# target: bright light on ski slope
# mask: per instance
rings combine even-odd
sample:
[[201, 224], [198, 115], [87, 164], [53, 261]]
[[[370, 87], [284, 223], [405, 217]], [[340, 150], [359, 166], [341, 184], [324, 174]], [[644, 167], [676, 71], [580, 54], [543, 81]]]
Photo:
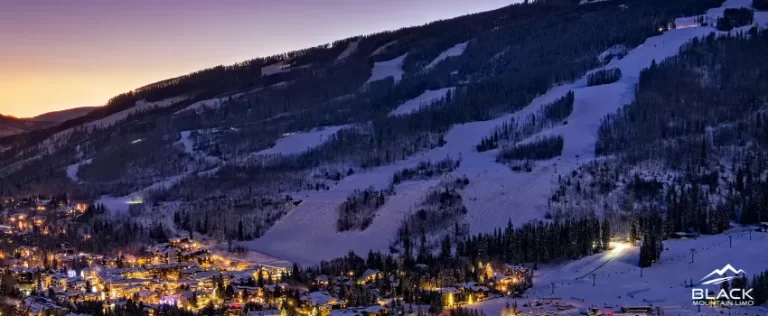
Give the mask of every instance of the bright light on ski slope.
[[366, 82], [365, 84], [380, 80], [390, 77], [393, 77], [395, 83], [398, 83], [402, 78], [404, 74], [403, 63], [407, 55], [407, 53], [398, 57], [387, 61], [375, 62], [373, 67], [371, 76]]
[[420, 95], [414, 98], [403, 103], [390, 113], [390, 116], [401, 115], [405, 115], [410, 114], [417, 111], [423, 107], [428, 105], [432, 102], [445, 98], [448, 93], [453, 91], [456, 88], [451, 87], [447, 88], [443, 88], [436, 90], [426, 90]]
[[[736, 268], [745, 270], [749, 278], [768, 269], [768, 252], [764, 251], [768, 238], [768, 233], [753, 232], [751, 236], [746, 232], [733, 232], [733, 247], [729, 248], [729, 238], [725, 235], [702, 236], [697, 239], [666, 240], [660, 261], [640, 272], [638, 247], [629, 247], [615, 255], [612, 251], [583, 258], [563, 265], [545, 266], [534, 272], [534, 287], [526, 292], [527, 298], [502, 298], [474, 304], [468, 307], [484, 310], [487, 315], [500, 315], [500, 310], [507, 304], [516, 301], [522, 312], [527, 313], [531, 308], [521, 306], [526, 303], [544, 298], [563, 298], [563, 304], [570, 304], [582, 310], [594, 305], [602, 310], [617, 309], [622, 306], [660, 306], [667, 315], [719, 315], [721, 310], [702, 306], [701, 313], [691, 302], [691, 288], [686, 288], [683, 284], [693, 282], [694, 286], [717, 291], [719, 286], [699, 286], [700, 279], [713, 271], [729, 264]], [[768, 310], [758, 307], [749, 307], [742, 310], [755, 315], [765, 314]], [[543, 313], [549, 309], [554, 309], [553, 305], [546, 305], [541, 309], [533, 309], [534, 313]], [[693, 264], [691, 264], [691, 248], [695, 250]], [[737, 315], [736, 308], [730, 312]], [[555, 287], [553, 295], [552, 290], [553, 282]], [[592, 277], [595, 273], [594, 287]], [[549, 310], [552, 314], [557, 310]]]
[[[612, 113], [633, 99], [633, 91], [641, 70], [649, 66], [653, 60], [659, 62], [678, 53], [681, 46], [693, 38], [704, 36], [716, 31], [712, 26], [670, 30], [649, 39], [643, 44], [633, 49], [622, 60], [615, 59], [603, 68], [620, 68], [623, 75], [620, 81], [612, 84], [587, 87], [585, 77], [572, 83], [554, 87], [522, 110], [490, 121], [474, 122], [456, 125], [445, 135], [446, 145], [392, 165], [384, 166], [344, 178], [337, 186], [323, 192], [309, 192], [293, 195], [304, 202], [291, 211], [260, 238], [243, 244], [251, 249], [279, 258], [303, 264], [311, 264], [345, 255], [350, 250], [364, 255], [369, 249], [386, 251], [404, 215], [420, 202], [426, 192], [436, 181], [408, 182], [397, 187], [397, 195], [386, 202], [378, 212], [370, 228], [362, 232], [336, 232], [337, 208], [353, 190], [372, 186], [379, 189], [387, 187], [395, 170], [412, 167], [425, 160], [437, 161], [449, 156], [462, 159], [461, 166], [452, 173], [457, 176], [467, 175], [470, 185], [461, 192], [469, 212], [467, 216], [471, 234], [491, 231], [506, 224], [511, 219], [516, 226], [543, 217], [547, 210], [547, 201], [558, 175], [570, 173], [581, 163], [594, 158], [594, 147], [600, 120], [607, 114]], [[557, 134], [566, 138], [562, 156], [551, 160], [539, 162], [531, 173], [514, 173], [506, 166], [495, 162], [496, 151], [477, 152], [474, 147], [496, 127], [514, 116], [521, 117], [537, 111], [540, 107], [561, 97], [571, 89], [575, 94], [574, 110], [568, 119], [568, 124], [548, 129], [532, 137]], [[728, 0], [719, 8], [709, 10], [708, 15], [721, 15], [725, 8], [749, 6], [749, 0]], [[768, 20], [763, 12], [754, 16], [762, 24]]]

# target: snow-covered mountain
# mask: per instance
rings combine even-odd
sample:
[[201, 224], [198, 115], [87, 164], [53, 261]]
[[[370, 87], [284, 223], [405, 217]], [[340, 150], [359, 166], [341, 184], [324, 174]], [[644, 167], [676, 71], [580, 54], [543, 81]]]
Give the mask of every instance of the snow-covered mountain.
[[[596, 214], [621, 223], [619, 231], [629, 230], [635, 210], [662, 205], [659, 188], [646, 198], [647, 187], [676, 188], [675, 179], [658, 177], [686, 173], [700, 179], [717, 169], [725, 186], [712, 189], [711, 200], [726, 199], [726, 188], [737, 182], [736, 169], [744, 163], [739, 146], [763, 147], [761, 136], [735, 141], [714, 132], [731, 123], [753, 126], [761, 94], [749, 95], [755, 106], [738, 110], [739, 117], [722, 118], [714, 112], [704, 118], [680, 110], [669, 114], [664, 143], [705, 143], [701, 151], [733, 149], [727, 160], [701, 159], [695, 173], [679, 151], [645, 140], [635, 121], [657, 126], [644, 106], [663, 92], [656, 80], [673, 80], [655, 73], [668, 60], [697, 43], [715, 41], [712, 35], [741, 34], [768, 22], [765, 12], [755, 12], [753, 23], [722, 32], [715, 27], [728, 10], [752, 5], [747, 0], [619, 0], [584, 3], [572, 1], [539, 1], [415, 27], [346, 39], [313, 48], [208, 69], [156, 83], [116, 96], [101, 108], [41, 116], [57, 123], [35, 130], [9, 126], [17, 135], [0, 139], [0, 192], [70, 193], [73, 197], [106, 205], [116, 219], [159, 227], [171, 235], [191, 231], [219, 239], [240, 240], [240, 245], [264, 254], [303, 264], [342, 256], [349, 251], [401, 251], [403, 228], [418, 226], [426, 247], [436, 248], [441, 238], [459, 238], [491, 232], [506, 225]], [[726, 73], [700, 66], [687, 78], [706, 88], [720, 86]], [[759, 183], [767, 166], [755, 163], [749, 169]], [[668, 153], [634, 160], [636, 152], [652, 153], [660, 147]], [[667, 228], [688, 230], [688, 222]], [[626, 120], [621, 109], [638, 114]], [[762, 40], [755, 28], [753, 38]]]

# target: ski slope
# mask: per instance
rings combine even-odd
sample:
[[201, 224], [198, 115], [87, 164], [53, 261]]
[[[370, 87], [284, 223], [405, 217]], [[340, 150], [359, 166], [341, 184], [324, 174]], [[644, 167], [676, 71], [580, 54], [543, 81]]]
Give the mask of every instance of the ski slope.
[[236, 98], [244, 94], [242, 93], [232, 95], [214, 98], [198, 101], [174, 113], [174, 114], [178, 114], [183, 112], [192, 111], [199, 113], [206, 109], [211, 108], [218, 108], [222, 106], [225, 102], [231, 99]]
[[369, 83], [380, 80], [385, 79], [392, 76], [396, 84], [402, 79], [404, 74], [404, 70], [402, 69], [404, 60], [407, 56], [407, 53], [394, 59], [380, 62], [375, 62], [373, 67], [371, 77], [365, 83]]
[[80, 183], [81, 180], [78, 178], [77, 174], [79, 170], [79, 167], [83, 165], [90, 164], [92, 161], [92, 159], [87, 159], [68, 166], [65, 169], [66, 174], [69, 179], [76, 183]]
[[[702, 307], [700, 313], [697, 307], [692, 305], [691, 288], [684, 287], [686, 283], [693, 283], [695, 287], [719, 290], [719, 285], [701, 286], [701, 279], [716, 269], [720, 269], [729, 264], [738, 269], [744, 270], [749, 278], [768, 269], [768, 254], [763, 250], [768, 241], [768, 233], [753, 232], [751, 238], [748, 232], [734, 232], [728, 235], [703, 236], [696, 239], [666, 240], [660, 261], [642, 271], [642, 276], [638, 265], [639, 257], [639, 247], [630, 247], [619, 251], [611, 250], [605, 253], [591, 256], [562, 265], [547, 267], [534, 272], [534, 287], [526, 292], [528, 297], [516, 300], [525, 313], [532, 308], [521, 307], [523, 303], [546, 298], [562, 298], [564, 303], [572, 305], [579, 309], [596, 306], [605, 312], [611, 310], [617, 312], [621, 306], [646, 306], [651, 305], [661, 307], [667, 315], [698, 315], [728, 313], [728, 309]], [[516, 299], [500, 298], [472, 305], [471, 307], [484, 310], [488, 315], [497, 315], [507, 302], [512, 303]], [[731, 310], [734, 315], [738, 309], [753, 314], [757, 312], [768, 312], [765, 308], [751, 307]], [[595, 271], [588, 273], [606, 259], [612, 259]], [[733, 247], [729, 246], [729, 236], [733, 237]], [[696, 250], [691, 264], [691, 248]], [[586, 277], [577, 279], [587, 273]], [[594, 272], [594, 285], [592, 276]], [[554, 294], [552, 289], [554, 283]]]
[[424, 67], [424, 70], [428, 70], [434, 67], [439, 63], [444, 60], [450, 57], [454, 57], [462, 55], [466, 49], [468, 42], [464, 42], [455, 45], [445, 51], [441, 52], [437, 57]]
[[262, 77], [284, 72], [286, 72], [290, 70], [290, 66], [283, 61], [282, 61], [269, 65], [265, 66], [261, 68], [261, 73]]
[[401, 115], [407, 115], [417, 111], [423, 107], [426, 106], [435, 101], [445, 98], [448, 93], [453, 91], [455, 88], [451, 87], [434, 90], [427, 90], [423, 93], [415, 98], [405, 102], [399, 106], [389, 114], [390, 116]]
[[190, 171], [181, 174], [165, 178], [146, 187], [122, 197], [115, 197], [104, 195], [95, 201], [94, 204], [102, 204], [113, 214], [118, 214], [124, 212], [126, 212], [131, 204], [140, 204], [144, 202], [145, 193], [166, 188], [170, 188], [186, 177], [192, 174], [195, 171]]
[[397, 43], [396, 39], [395, 41], [390, 42], [379, 47], [375, 50], [374, 50], [370, 56], [375, 56], [380, 54], [387, 50], [388, 48]]
[[[291, 211], [261, 238], [246, 244], [250, 249], [295, 262], [307, 264], [333, 258], [352, 250], [364, 253], [369, 249], [383, 250], [382, 239], [392, 239], [399, 223], [388, 222], [386, 230], [378, 229], [376, 235], [361, 233], [337, 233], [335, 227], [336, 209], [353, 190], [373, 186], [379, 190], [387, 186], [394, 172], [426, 160], [436, 161], [449, 156], [462, 159], [461, 166], [452, 172], [454, 176], [466, 175], [471, 183], [461, 192], [468, 211], [467, 218], [471, 234], [491, 231], [506, 224], [511, 219], [516, 226], [540, 218], [547, 213], [551, 190], [559, 175], [570, 173], [582, 163], [594, 158], [594, 148], [601, 118], [633, 100], [633, 90], [639, 79], [640, 72], [654, 61], [659, 62], [678, 53], [681, 46], [693, 38], [707, 35], [717, 30], [711, 27], [691, 27], [671, 30], [647, 40], [619, 60], [615, 59], [602, 68], [619, 68], [624, 76], [617, 83], [587, 87], [586, 76], [572, 83], [556, 86], [534, 100], [521, 111], [490, 120], [456, 125], [446, 134], [444, 146], [394, 164], [377, 168], [345, 178], [335, 187], [316, 195], [310, 194], [302, 198], [303, 203]], [[566, 94], [570, 90], [574, 91], [575, 97], [574, 109], [566, 124], [547, 129], [530, 138], [559, 134], [565, 138], [563, 153], [560, 157], [545, 161], [538, 161], [532, 172], [512, 172], [509, 167], [495, 162], [497, 151], [476, 152], [475, 146], [496, 127], [513, 117], [524, 117]], [[372, 226], [382, 225], [383, 218], [390, 218], [389, 211], [400, 215], [403, 210], [393, 210], [388, 204], [395, 203], [407, 208], [419, 202], [430, 186], [413, 185], [406, 193], [398, 186], [398, 196], [377, 212]], [[715, 16], [726, 8], [744, 6], [748, 0], [727, 0], [722, 7], [710, 10], [707, 14]]]
[[360, 40], [358, 39], [350, 43], [346, 49], [337, 57], [336, 61], [341, 61], [345, 59], [355, 52], [357, 51], [358, 46], [360, 42]]
[[155, 108], [160, 108], [169, 106], [186, 99], [186, 96], [179, 96], [154, 102], [148, 102], [144, 100], [137, 101], [133, 107], [107, 116], [103, 118], [86, 123], [85, 126], [89, 128], [101, 128], [108, 127], [127, 118], [129, 115]]
[[313, 129], [307, 132], [303, 132], [289, 133], [278, 139], [273, 147], [260, 151], [255, 155], [271, 155], [275, 154], [286, 155], [297, 154], [318, 146], [328, 140], [340, 130], [349, 127], [349, 125], [341, 125], [339, 126], [327, 126]]

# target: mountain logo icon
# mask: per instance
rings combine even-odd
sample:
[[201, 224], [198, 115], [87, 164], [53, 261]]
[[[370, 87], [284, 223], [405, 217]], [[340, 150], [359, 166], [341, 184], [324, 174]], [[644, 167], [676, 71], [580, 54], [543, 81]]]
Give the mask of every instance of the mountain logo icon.
[[[703, 281], [702, 285], [706, 285], [719, 284], [729, 281], [738, 277], [742, 273], [747, 274], [744, 270], [740, 269], [736, 269], [729, 264], [728, 264], [721, 269], [716, 269], [712, 272], [699, 281]], [[727, 276], [728, 271], [734, 274], [731, 276]], [[718, 277], [705, 281], [707, 279], [714, 276], [718, 276]]]

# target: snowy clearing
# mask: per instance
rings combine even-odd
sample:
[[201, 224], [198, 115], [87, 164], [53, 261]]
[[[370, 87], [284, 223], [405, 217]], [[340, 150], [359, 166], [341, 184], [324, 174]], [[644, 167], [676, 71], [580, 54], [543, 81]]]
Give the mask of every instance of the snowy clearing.
[[467, 47], [468, 42], [464, 42], [455, 45], [445, 51], [441, 53], [433, 60], [429, 64], [424, 67], [424, 70], [428, 70], [434, 67], [439, 63], [444, 60], [450, 57], [454, 57], [459, 56], [463, 54]]
[[203, 152], [195, 150], [194, 144], [194, 140], [191, 136], [192, 131], [184, 131], [180, 133], [180, 138], [179, 143], [183, 146], [184, 152], [195, 158], [199, 159], [204, 162], [208, 165], [217, 165], [222, 162], [220, 158], [208, 155]]
[[267, 255], [303, 264], [313, 264], [325, 259], [330, 259], [343, 256], [351, 250], [357, 253], [365, 253], [371, 249], [384, 251], [388, 248], [401, 221], [422, 197], [422, 192], [437, 184], [437, 181], [429, 181], [407, 182], [397, 186], [397, 194], [389, 198], [383, 207], [379, 209], [372, 225], [363, 231], [336, 232], [337, 210], [339, 203], [347, 198], [348, 194], [358, 188], [373, 185], [378, 187], [388, 184], [391, 179], [391, 172], [382, 172], [373, 177], [368, 174], [360, 176], [350, 176], [350, 181], [344, 181], [329, 191], [309, 192], [302, 194], [293, 194], [294, 199], [304, 201], [290, 212], [262, 237], [253, 241], [243, 243], [246, 247]]
[[180, 141], [182, 144], [184, 148], [185, 153], [189, 154], [193, 154], [194, 152], [194, 143], [190, 136], [191, 131], [184, 131], [180, 133]]
[[359, 39], [349, 43], [348, 47], [338, 56], [336, 60], [339, 61], [346, 59], [348, 57], [352, 54], [357, 51], [358, 46], [360, 42], [360, 40]]
[[[752, 232], [751, 241], [748, 232], [733, 233], [733, 247], [729, 248], [729, 239], [727, 235], [704, 236], [697, 239], [665, 240], [660, 262], [642, 270], [642, 276], [638, 265], [639, 257], [639, 247], [631, 247], [620, 250], [612, 250], [561, 265], [544, 268], [534, 272], [534, 287], [528, 291], [526, 298], [499, 298], [475, 304], [470, 307], [484, 310], [488, 315], [500, 315], [500, 310], [508, 303], [517, 302], [525, 313], [532, 307], [521, 307], [525, 303], [546, 298], [561, 298], [563, 304], [572, 305], [578, 309], [585, 309], [593, 305], [605, 311], [617, 311], [622, 306], [657, 306], [670, 315], [709, 315], [729, 312], [723, 309], [713, 309], [702, 306], [700, 313], [697, 307], [692, 305], [691, 288], [686, 288], [683, 284], [693, 282], [696, 287], [707, 288], [700, 285], [700, 280], [715, 269], [720, 269], [729, 264], [738, 269], [743, 269], [751, 280], [753, 274], [764, 272], [768, 267], [768, 253], [761, 250], [768, 241], [768, 233]], [[758, 306], [740, 310], [752, 313], [767, 310]], [[547, 304], [539, 308], [533, 308], [534, 313], [546, 312]], [[718, 290], [720, 285], [709, 285], [710, 290]], [[691, 249], [695, 249], [694, 259], [691, 264]], [[737, 314], [735, 306], [731, 313]], [[593, 287], [592, 272], [595, 276]], [[554, 283], [554, 294], [551, 288]]]
[[281, 61], [276, 63], [262, 67], [261, 70], [261, 75], [263, 76], [267, 76], [279, 73], [286, 72], [290, 70], [290, 65], [286, 64], [285, 61]]
[[297, 154], [317, 146], [323, 143], [340, 130], [349, 127], [349, 125], [342, 125], [340, 126], [329, 126], [317, 128], [307, 132], [287, 133], [277, 140], [276, 144], [272, 147], [258, 152], [256, 155], [270, 155], [275, 154], [286, 155]]
[[145, 193], [152, 191], [171, 187], [178, 183], [181, 180], [192, 173], [194, 171], [190, 171], [179, 175], [168, 177], [142, 189], [122, 197], [115, 197], [103, 195], [93, 203], [103, 205], [113, 214], [124, 212], [126, 212], [131, 204], [140, 204], [144, 202]]
[[402, 67], [405, 59], [407, 55], [407, 53], [394, 59], [380, 62], [375, 62], [373, 67], [371, 77], [365, 82], [368, 83], [384, 79], [390, 77], [394, 78], [395, 83], [398, 83], [402, 78], [404, 74]]
[[423, 93], [415, 98], [407, 101], [402, 104], [397, 108], [389, 114], [390, 116], [401, 115], [406, 115], [418, 111], [421, 107], [429, 105], [430, 103], [444, 98], [447, 94], [455, 89], [454, 87], [449, 87], [436, 90], [427, 90]]
[[92, 159], [87, 159], [74, 164], [70, 165], [66, 167], [66, 171], [67, 177], [76, 183], [80, 183], [81, 181], [77, 176], [78, 171], [80, 166], [90, 164], [92, 161]]
[[232, 99], [237, 98], [241, 96], [246, 93], [239, 93], [235, 94], [209, 99], [198, 101], [174, 113], [177, 114], [188, 111], [194, 111], [199, 113], [206, 109], [213, 109], [221, 107], [224, 103]]

